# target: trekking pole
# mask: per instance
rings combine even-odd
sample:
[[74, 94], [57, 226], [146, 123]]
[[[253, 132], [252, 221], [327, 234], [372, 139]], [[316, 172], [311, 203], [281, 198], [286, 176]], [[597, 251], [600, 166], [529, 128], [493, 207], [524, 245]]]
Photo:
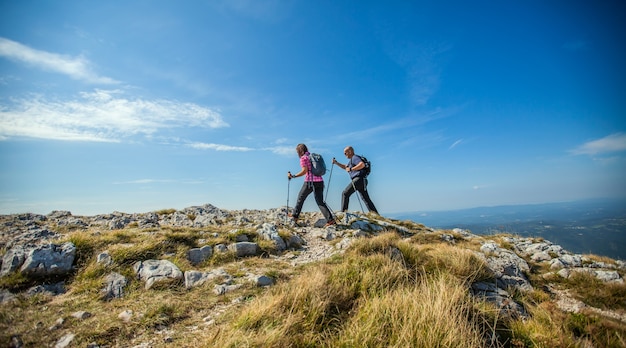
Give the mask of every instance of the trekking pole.
[[329, 190], [330, 184], [332, 178], [332, 174], [334, 166], [334, 162], [335, 158], [333, 158], [333, 165], [331, 167], [330, 176], [329, 174], [328, 184], [326, 189], [326, 193], [324, 199], [325, 203], [326, 201]]
[[360, 196], [360, 192], [358, 192], [355, 186], [354, 181], [352, 178], [350, 178], [351, 182], [352, 185], [354, 190], [357, 195], [356, 195], [360, 205], [361, 209], [362, 212], [365, 213], [363, 207]]
[[[354, 181], [352, 177], [350, 177], [350, 180], [353, 187], [355, 193], [357, 193], [357, 198], [359, 202], [361, 209], [362, 212], [365, 213], [363, 207], [360, 197], [360, 192], [358, 192], [355, 186]], [[349, 173], [348, 175], [350, 175]]]
[[330, 207], [326, 202], [327, 196], [329, 191], [330, 183], [332, 178], [332, 174], [334, 166], [334, 162], [335, 158], [333, 158], [333, 164], [331, 167], [331, 169], [328, 182], [328, 186], [326, 189], [326, 194], [324, 198], [324, 202], [329, 210], [329, 211], [335, 220], [337, 220], [337, 216], [336, 214]]
[[285, 222], [288, 223], [289, 213], [289, 204], [290, 188], [291, 174], [289, 170], [288, 172], [288, 185], [287, 196], [287, 200], [286, 215]]

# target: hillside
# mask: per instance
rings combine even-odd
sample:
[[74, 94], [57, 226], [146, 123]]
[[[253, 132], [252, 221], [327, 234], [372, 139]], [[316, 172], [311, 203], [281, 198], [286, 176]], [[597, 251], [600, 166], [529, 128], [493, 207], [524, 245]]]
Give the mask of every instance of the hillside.
[[511, 233], [531, 237], [542, 237], [562, 246], [573, 253], [589, 253], [606, 256], [616, 259], [626, 260], [626, 251], [623, 247], [626, 243], [626, 201], [622, 199], [595, 199], [569, 202], [481, 207], [448, 211], [431, 211], [398, 213], [390, 216], [395, 218], [419, 221], [429, 226], [442, 229], [451, 228], [465, 228], [476, 234], [485, 235], [497, 233]]
[[117, 213], [94, 216], [74, 216], [69, 212], [55, 211], [47, 215], [27, 214], [0, 216], [2, 261], [0, 278], [0, 345], [12, 347], [48, 346], [63, 347], [525, 347], [626, 347], [626, 286], [623, 279], [626, 269], [624, 262], [600, 256], [574, 254], [545, 239], [504, 234], [481, 236], [462, 229], [435, 229], [413, 222], [355, 213], [338, 216], [342, 224], [324, 229], [320, 213], [305, 213], [302, 227], [288, 220], [285, 209], [228, 211], [208, 205], [135, 214]]

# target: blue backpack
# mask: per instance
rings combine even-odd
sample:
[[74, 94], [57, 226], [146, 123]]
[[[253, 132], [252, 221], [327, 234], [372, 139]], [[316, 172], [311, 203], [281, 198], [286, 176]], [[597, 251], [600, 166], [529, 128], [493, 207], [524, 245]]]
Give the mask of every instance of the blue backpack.
[[318, 176], [323, 176], [326, 172], [326, 165], [323, 158], [320, 154], [314, 153], [310, 153], [309, 157], [311, 164], [311, 171], [313, 175]]

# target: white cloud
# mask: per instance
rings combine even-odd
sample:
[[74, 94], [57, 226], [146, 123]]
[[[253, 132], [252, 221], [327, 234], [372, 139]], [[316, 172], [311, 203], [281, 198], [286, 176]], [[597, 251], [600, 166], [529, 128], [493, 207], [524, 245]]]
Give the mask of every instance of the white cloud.
[[227, 151], [237, 151], [241, 152], [252, 151], [255, 149], [249, 147], [233, 146], [221, 144], [195, 142], [195, 143], [188, 144], [188, 146], [197, 149], [204, 150]]
[[113, 184], [118, 185], [133, 185], [137, 184], [141, 185], [148, 184], [165, 184], [169, 183], [184, 184], [202, 184], [203, 182], [199, 180], [182, 180], [160, 179], [136, 179], [138, 180], [123, 181], [113, 182]]
[[450, 150], [454, 148], [458, 145], [462, 143], [463, 141], [463, 139], [460, 139], [456, 141], [449, 147], [449, 151]]
[[279, 155], [287, 156], [295, 154], [295, 147], [291, 146], [278, 146], [262, 148], [257, 148], [241, 146], [236, 146], [221, 144], [209, 143], [195, 142], [186, 144], [186, 146], [196, 149], [201, 150], [228, 151], [240, 152], [255, 151], [268, 151], [273, 153]]
[[275, 154], [287, 156], [296, 154], [294, 146], [276, 146], [274, 147], [269, 148], [265, 149], [268, 150]]
[[576, 155], [594, 155], [604, 153], [617, 152], [626, 150], [626, 133], [616, 133], [607, 136], [603, 138], [587, 142], [581, 145], [575, 149], [570, 151], [572, 153]]
[[97, 84], [115, 84], [120, 82], [108, 77], [99, 76], [92, 68], [90, 61], [81, 56], [77, 57], [72, 57], [34, 49], [17, 42], [4, 38], [0, 37], [0, 55], [7, 58], [34, 66], [43, 70], [64, 74], [74, 79]]
[[118, 182], [114, 182], [114, 184], [142, 184], [161, 183], [169, 183], [173, 182], [173, 180], [155, 179], [139, 179], [137, 180], [126, 181]]
[[193, 127], [216, 128], [229, 126], [218, 112], [195, 104], [164, 100], [148, 100], [124, 98], [122, 91], [98, 90], [92, 92], [81, 93], [81, 98], [76, 100], [62, 101], [50, 100], [39, 97], [27, 100], [18, 100], [13, 106], [0, 106], [0, 139], [7, 139], [13, 137], [22, 137], [74, 141], [87, 141], [118, 142], [123, 138], [138, 134], [151, 135], [163, 129], [178, 127]]

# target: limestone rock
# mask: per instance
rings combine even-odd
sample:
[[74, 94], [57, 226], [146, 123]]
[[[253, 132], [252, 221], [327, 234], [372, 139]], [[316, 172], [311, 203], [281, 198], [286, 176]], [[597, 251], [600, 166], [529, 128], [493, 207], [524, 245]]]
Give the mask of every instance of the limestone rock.
[[183, 278], [183, 274], [178, 267], [168, 260], [147, 260], [145, 261], [139, 261], [134, 264], [133, 268], [139, 279], [144, 281], [146, 290], [151, 288], [155, 283], [170, 280], [178, 280]]

